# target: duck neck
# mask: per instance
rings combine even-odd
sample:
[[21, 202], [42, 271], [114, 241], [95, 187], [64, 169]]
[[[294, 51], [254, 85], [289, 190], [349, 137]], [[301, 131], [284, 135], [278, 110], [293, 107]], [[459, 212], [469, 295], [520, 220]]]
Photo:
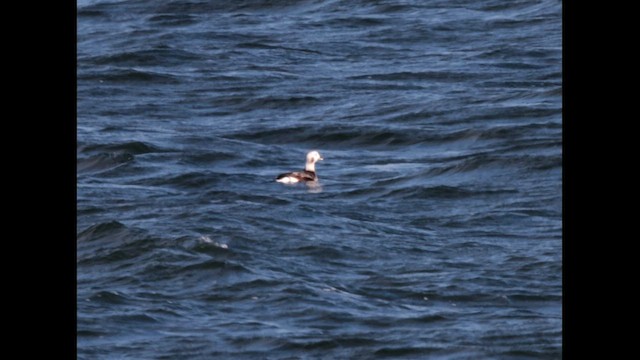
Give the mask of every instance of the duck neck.
[[315, 163], [313, 162], [307, 162], [305, 168], [306, 171], [310, 171], [315, 173]]

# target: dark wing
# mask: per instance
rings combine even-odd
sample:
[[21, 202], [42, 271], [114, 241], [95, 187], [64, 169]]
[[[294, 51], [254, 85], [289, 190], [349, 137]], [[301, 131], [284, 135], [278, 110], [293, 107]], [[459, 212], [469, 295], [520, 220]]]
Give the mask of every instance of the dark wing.
[[285, 177], [293, 177], [297, 179], [302, 182], [307, 181], [316, 181], [317, 179], [315, 172], [307, 171], [306, 170], [301, 172], [296, 172], [284, 173], [277, 176], [277, 180], [281, 179]]

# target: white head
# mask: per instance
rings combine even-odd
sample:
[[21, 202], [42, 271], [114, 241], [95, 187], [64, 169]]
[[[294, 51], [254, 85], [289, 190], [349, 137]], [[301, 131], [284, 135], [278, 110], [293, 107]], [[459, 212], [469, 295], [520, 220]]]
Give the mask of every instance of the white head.
[[307, 154], [305, 170], [315, 172], [315, 163], [318, 161], [323, 160], [318, 151], [312, 151]]
[[323, 160], [318, 151], [312, 151], [307, 154], [307, 160], [308, 164], [310, 162], [314, 163], [320, 160]]

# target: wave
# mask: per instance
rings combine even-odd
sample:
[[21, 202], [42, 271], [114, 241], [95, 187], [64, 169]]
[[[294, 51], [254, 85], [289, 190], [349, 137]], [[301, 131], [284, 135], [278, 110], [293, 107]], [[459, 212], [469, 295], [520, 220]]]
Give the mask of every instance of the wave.
[[107, 70], [87, 72], [77, 77], [84, 81], [98, 81], [118, 83], [126, 83], [155, 84], [177, 84], [181, 81], [179, 77], [171, 74], [148, 70], [130, 69], [111, 69]]
[[126, 304], [130, 302], [130, 298], [121, 293], [114, 291], [107, 291], [103, 290], [95, 293], [90, 296], [87, 300], [96, 303], [100, 303], [117, 305]]
[[78, 174], [84, 174], [100, 172], [110, 170], [130, 162], [134, 161], [136, 155], [152, 153], [166, 151], [158, 147], [142, 142], [135, 141], [131, 142], [111, 144], [92, 144], [88, 145], [78, 144], [77, 151], [77, 170]]
[[96, 152], [105, 153], [103, 152], [118, 154], [127, 154], [136, 155], [152, 153], [165, 152], [170, 151], [146, 142], [136, 141], [132, 141], [130, 142], [103, 144], [85, 144], [79, 143], [77, 149], [77, 153], [98, 153]]
[[512, 189], [484, 189], [474, 190], [461, 187], [451, 186], [439, 185], [437, 186], [428, 187], [420, 186], [412, 186], [391, 191], [388, 195], [391, 196], [397, 196], [404, 199], [459, 199], [483, 196], [492, 196], [506, 194], [514, 194], [519, 191]]
[[249, 112], [257, 110], [263, 110], [267, 109], [278, 110], [303, 109], [329, 101], [331, 99], [312, 96], [270, 96], [254, 97], [246, 95], [237, 95], [228, 95], [218, 96], [208, 102], [213, 106], [218, 107], [231, 108], [235, 112]]
[[147, 21], [157, 26], [185, 26], [194, 24], [200, 21], [197, 15], [190, 14], [158, 14], [148, 18]]
[[[101, 4], [83, 7], [80, 12], [84, 16], [88, 16], [98, 11], [112, 10], [117, 6], [123, 10], [120, 11], [127, 11], [144, 14], [144, 10], [152, 8], [156, 16], [171, 14], [175, 16], [189, 14], [231, 13], [238, 12], [237, 16], [243, 15], [247, 12], [252, 11], [280, 11], [291, 9], [303, 8], [308, 4], [315, 4], [310, 0], [295, 1], [287, 0], [241, 0], [229, 2], [225, 1], [180, 0], [158, 3], [154, 1], [144, 0], [142, 1], [122, 1], [115, 4]], [[147, 5], [143, 5], [146, 1]]]
[[[152, 66], [156, 64], [167, 62], [180, 63], [199, 60], [200, 56], [194, 53], [187, 51], [170, 47], [165, 45], [161, 45], [151, 49], [145, 49], [133, 51], [128, 51], [99, 56], [94, 56], [78, 59], [81, 61], [96, 65], [131, 66], [143, 66], [148, 65]], [[141, 75], [135, 73], [134, 80], [136, 76], [146, 76], [145, 74]], [[122, 73], [115, 76], [123, 77]]]
[[[270, 144], [303, 144], [316, 147], [369, 147], [374, 148], [400, 146], [409, 146], [418, 144], [433, 145], [464, 140], [483, 140], [502, 139], [507, 140], [511, 143], [517, 143], [521, 137], [530, 136], [533, 130], [560, 130], [562, 125], [549, 122], [538, 124], [500, 126], [484, 129], [470, 128], [454, 129], [447, 131], [424, 126], [418, 128], [411, 126], [342, 125], [338, 126], [308, 125], [301, 125], [283, 128], [252, 130], [248, 130], [225, 136], [228, 138]], [[436, 116], [437, 112], [422, 111], [409, 113], [392, 117], [391, 121], [408, 123]], [[527, 109], [513, 109], [507, 114], [514, 118], [527, 115], [533, 116], [554, 114], [554, 110], [542, 111]]]
[[228, 161], [236, 159], [239, 157], [236, 153], [220, 151], [196, 151], [184, 154], [181, 157], [181, 163], [201, 166], [206, 165], [211, 165]]
[[254, 99], [247, 99], [241, 108], [250, 111], [256, 109], [281, 109], [305, 107], [320, 103], [322, 99], [314, 96], [287, 96], [283, 97], [275, 96], [267, 96]]
[[184, 189], [206, 189], [207, 185], [214, 185], [220, 182], [218, 174], [205, 172], [190, 172], [173, 176], [163, 177], [156, 177], [136, 182], [136, 185], [155, 186], [172, 186]]
[[314, 146], [370, 146], [374, 147], [411, 145], [428, 141], [445, 141], [448, 135], [424, 130], [412, 129], [410, 131], [400, 128], [365, 126], [295, 126], [293, 127], [242, 132], [227, 136], [233, 139], [248, 140], [260, 143], [281, 144], [310, 144]]
[[[326, 357], [326, 351], [328, 350], [353, 347], [353, 348], [364, 347], [370, 348], [380, 344], [380, 342], [369, 337], [361, 336], [343, 336], [330, 339], [320, 339], [294, 340], [282, 340], [283, 344], [277, 347], [275, 350], [280, 351], [303, 351], [307, 352], [314, 351], [320, 351], [324, 356], [320, 356], [319, 358]], [[347, 319], [339, 319], [342, 321], [349, 320]], [[310, 354], [314, 358], [316, 357]]]
[[379, 74], [368, 74], [349, 77], [352, 80], [367, 80], [390, 81], [439, 81], [456, 82], [465, 81], [471, 79], [481, 79], [488, 78], [492, 75], [475, 72], [463, 72], [441, 71], [427, 71], [423, 72], [399, 72]]
[[[180, 274], [194, 278], [209, 277], [213, 271], [218, 276], [237, 274], [251, 274], [250, 270], [241, 264], [228, 258], [234, 255], [226, 244], [222, 245], [211, 240], [205, 241], [193, 236], [184, 236], [175, 238], [156, 236], [142, 229], [125, 225], [117, 221], [109, 221], [90, 226], [77, 234], [77, 256], [79, 269], [89, 266], [104, 266], [106, 276], [115, 276], [119, 274], [120, 284], [136, 284], [140, 278], [169, 280]], [[99, 293], [93, 294], [106, 301], [117, 302], [124, 301], [119, 294]], [[126, 274], [122, 273], [123, 268], [127, 270]]]
[[92, 155], [85, 158], [77, 159], [77, 172], [80, 174], [92, 173], [110, 170], [132, 161], [134, 159], [133, 155], [127, 153], [123, 154], [113, 154], [101, 153], [103, 154]]
[[382, 26], [389, 23], [389, 19], [382, 17], [365, 16], [359, 15], [361, 16], [340, 17], [327, 19], [320, 22], [314, 22], [313, 26], [317, 27], [321, 26], [325, 26], [333, 28], [348, 28], [346, 29], [360, 28], [364, 27], [365, 28], [377, 26]]
[[[77, 259], [79, 267], [86, 266], [104, 265], [111, 266], [115, 264], [127, 264], [131, 265], [136, 264], [132, 260], [148, 254], [157, 244], [154, 238], [149, 236], [147, 232], [141, 229], [128, 227], [117, 221], [110, 221], [93, 225], [82, 231], [77, 236]], [[111, 271], [118, 271], [112, 267]], [[128, 281], [135, 281], [131, 277]]]
[[[247, 49], [251, 49], [280, 50], [293, 51], [306, 53], [313, 54], [322, 54], [321, 52], [314, 50], [303, 48], [296, 48], [279, 45], [272, 45], [261, 42], [253, 41], [251, 42], [243, 42], [236, 45], [237, 48]], [[284, 71], [284, 67], [282, 70]]]
[[[497, 169], [511, 168], [516, 169], [518, 168], [526, 170], [547, 170], [559, 167], [562, 167], [562, 159], [560, 154], [555, 156], [543, 155], [505, 155], [501, 154], [515, 149], [509, 146], [506, 150], [496, 151], [492, 153], [478, 153], [468, 157], [462, 157], [459, 159], [449, 159], [450, 164], [431, 167], [418, 175], [423, 176], [432, 177], [442, 175], [456, 174], [474, 171], [480, 169], [486, 170], [490, 168]], [[530, 149], [531, 147], [525, 147], [519, 146], [520, 149]]]
[[446, 354], [449, 351], [444, 351], [442, 348], [434, 347], [394, 346], [396, 347], [383, 347], [375, 351], [373, 354], [377, 356], [394, 358], [401, 357], [418, 357], [418, 358], [430, 355], [434, 356], [440, 353]]
[[95, 241], [103, 239], [107, 237], [121, 237], [122, 233], [126, 235], [128, 228], [123, 224], [117, 221], [109, 221], [111, 222], [100, 223], [89, 227], [81, 232], [77, 236], [77, 241], [80, 242]]

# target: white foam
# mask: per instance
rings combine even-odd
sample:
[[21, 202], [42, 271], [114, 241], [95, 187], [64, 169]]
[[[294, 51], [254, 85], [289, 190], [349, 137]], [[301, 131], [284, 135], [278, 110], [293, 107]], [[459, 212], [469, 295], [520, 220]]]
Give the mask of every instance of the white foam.
[[214, 242], [209, 236], [202, 236], [198, 239], [201, 241], [208, 244], [211, 244], [217, 247], [224, 249], [228, 249], [228, 245], [223, 243]]

